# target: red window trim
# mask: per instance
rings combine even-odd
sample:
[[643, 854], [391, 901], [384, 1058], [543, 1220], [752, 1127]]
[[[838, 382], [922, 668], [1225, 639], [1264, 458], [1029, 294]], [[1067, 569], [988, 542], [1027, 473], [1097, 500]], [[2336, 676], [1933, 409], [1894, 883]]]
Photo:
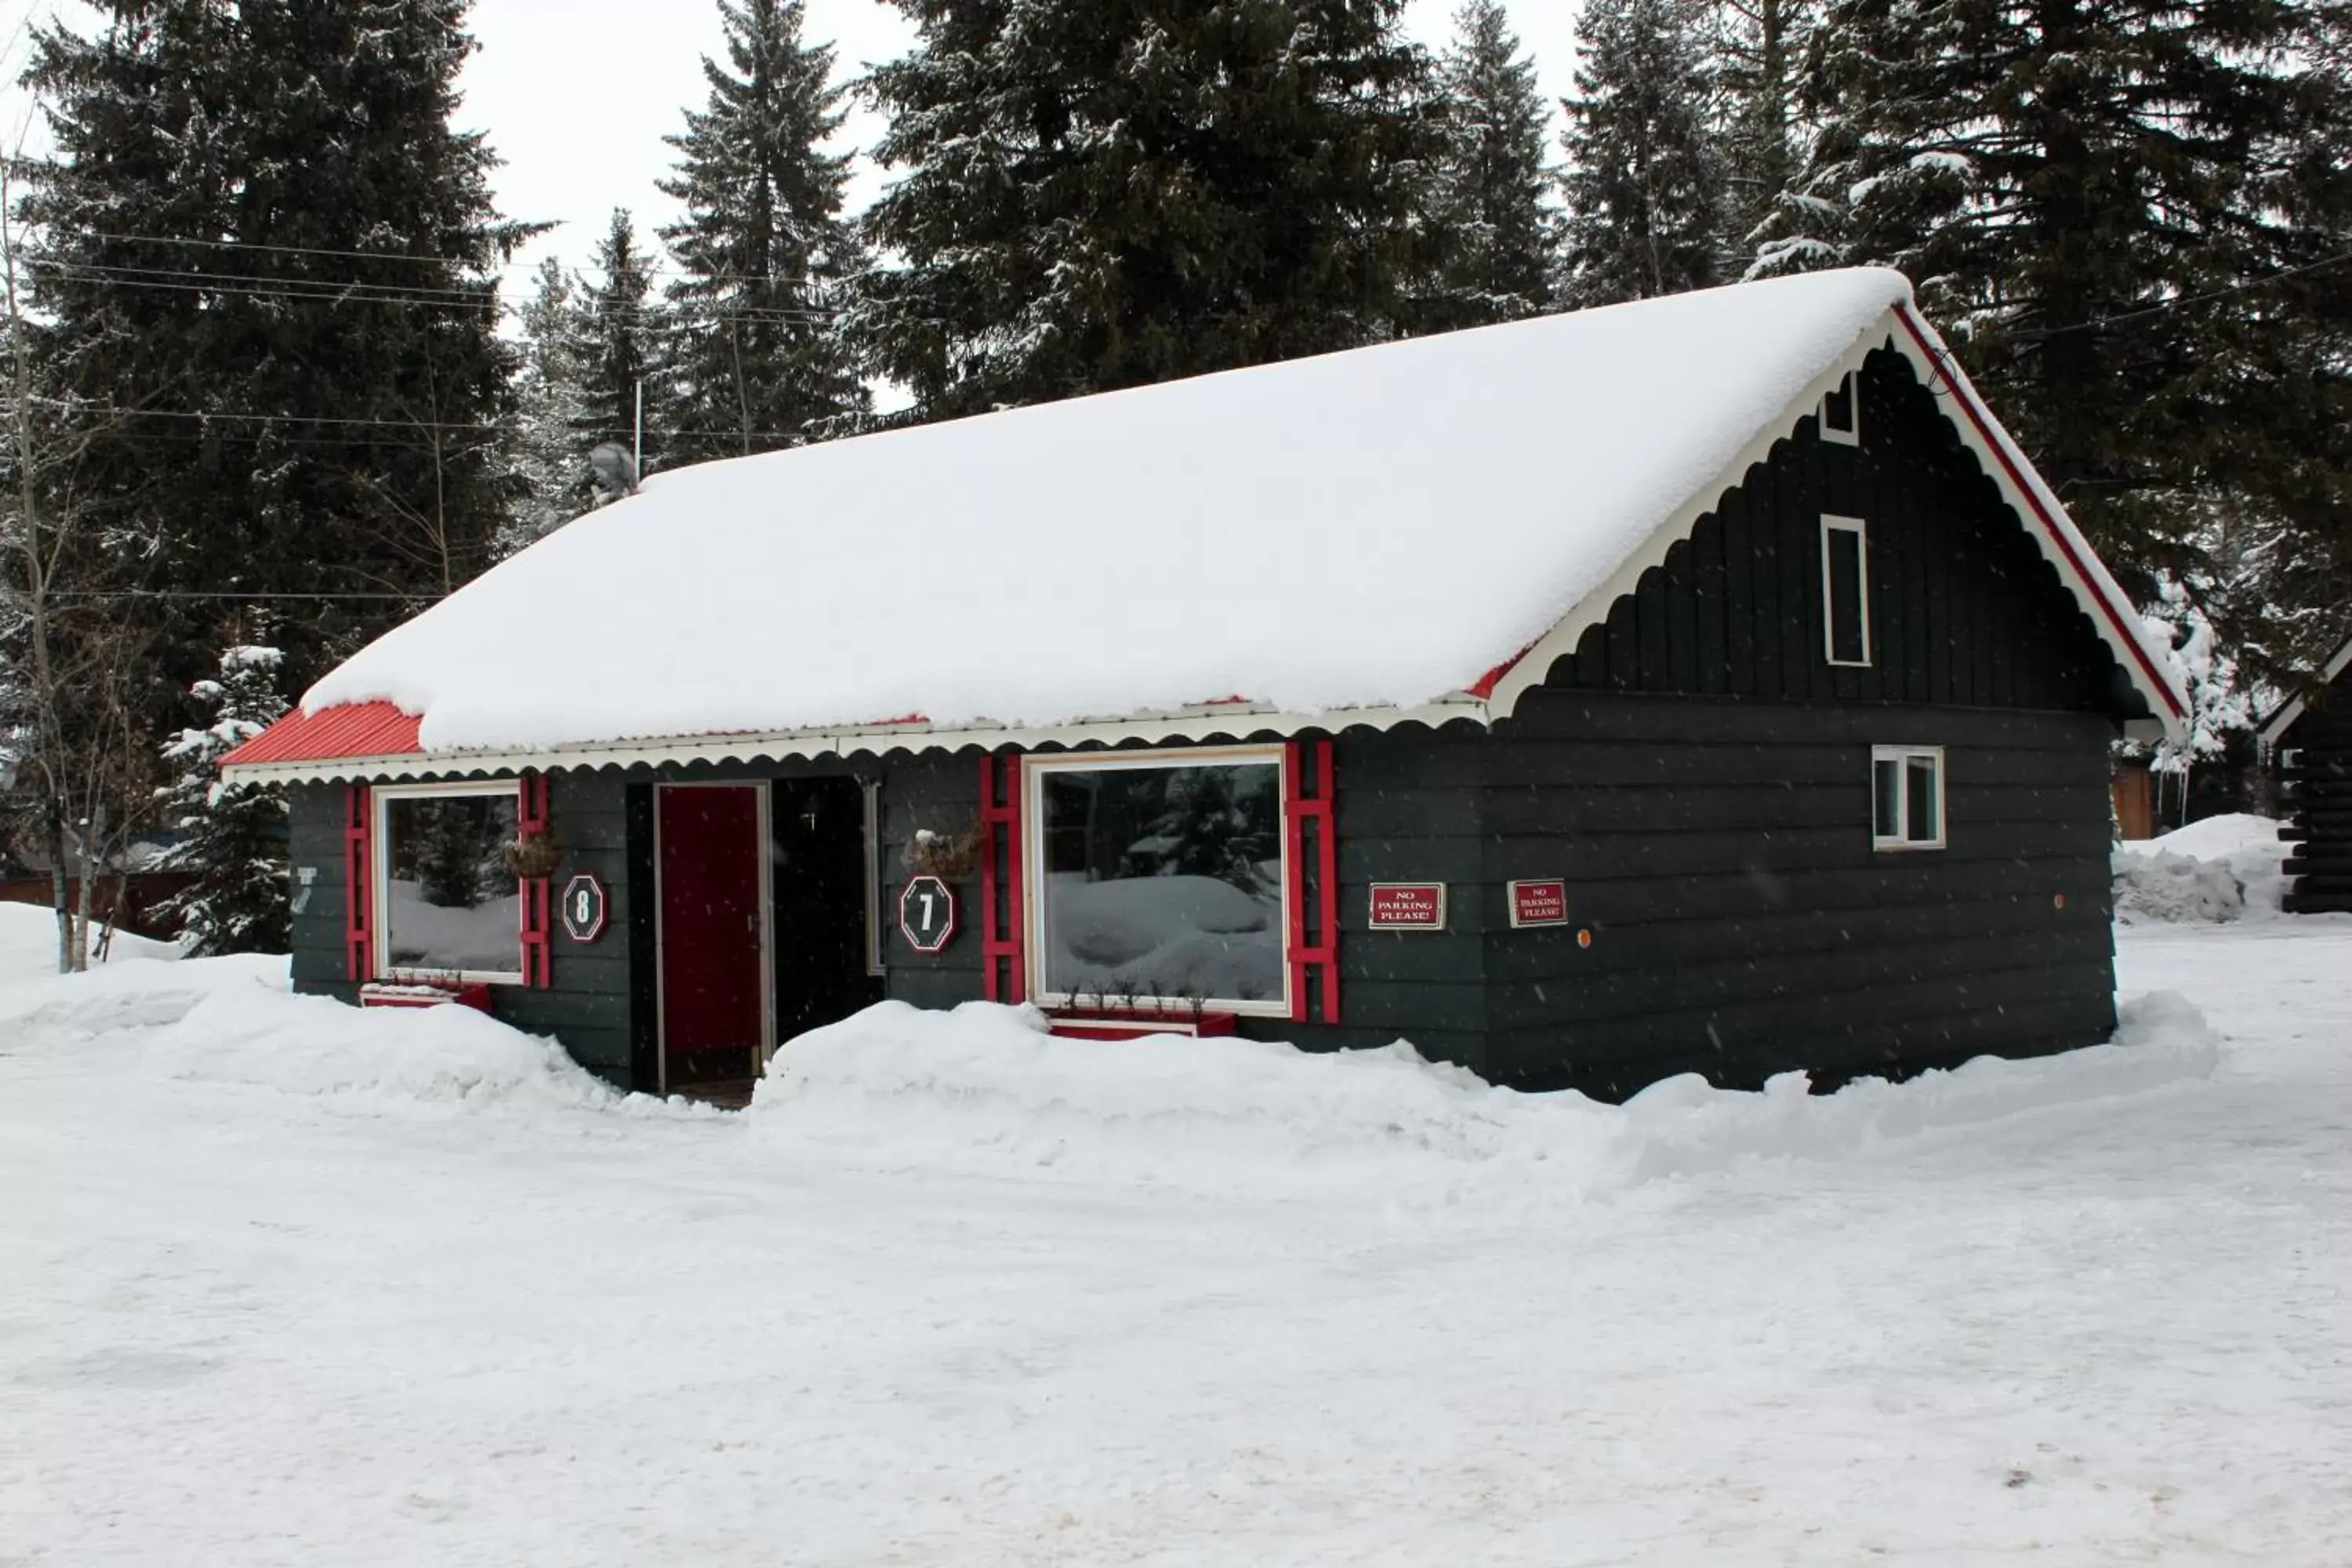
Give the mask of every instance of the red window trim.
[[981, 758], [982, 888], [983, 994], [987, 1001], [1019, 1005], [1025, 997], [1024, 911], [1023, 902], [1023, 839], [1020, 754], [1014, 752], [1001, 757], [986, 753]]
[[[1285, 809], [1289, 843], [1286, 862], [1291, 885], [1285, 891], [1289, 912], [1288, 942], [1292, 1020], [1304, 1023], [1310, 1018], [1309, 979], [1319, 980], [1321, 1022], [1337, 1025], [1340, 1020], [1338, 954], [1339, 934], [1334, 742], [1327, 739], [1308, 743], [1292, 740], [1286, 744]], [[1312, 887], [1307, 875], [1309, 824], [1314, 825]], [[1305, 762], [1312, 756], [1315, 775], [1310, 782]], [[1311, 926], [1308, 918], [1310, 892], [1315, 917]]]
[[[547, 989], [551, 987], [552, 924], [550, 878], [520, 879], [519, 889], [521, 916], [521, 966], [524, 988]], [[518, 781], [518, 839], [550, 829], [551, 782], [545, 773], [525, 773]]]
[[372, 791], [367, 784], [352, 784], [347, 789], [346, 814], [347, 966], [350, 981], [363, 984], [373, 980], [372, 880], [373, 852], [372, 827]]

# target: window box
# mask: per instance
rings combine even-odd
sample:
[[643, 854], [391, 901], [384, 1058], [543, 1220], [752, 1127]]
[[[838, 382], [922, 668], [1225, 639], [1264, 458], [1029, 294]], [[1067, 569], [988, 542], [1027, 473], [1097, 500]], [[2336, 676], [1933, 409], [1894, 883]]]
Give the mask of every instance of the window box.
[[1877, 850], [1941, 849], [1947, 846], [1943, 749], [1935, 747], [1877, 746], [1872, 752], [1873, 811], [1873, 846]]
[[371, 827], [373, 973], [388, 984], [437, 986], [464, 984], [524, 984], [522, 884], [506, 862], [506, 852], [519, 837], [521, 802], [519, 784], [512, 781], [387, 785], [374, 788]]
[[487, 1014], [492, 1011], [489, 987], [483, 984], [433, 984], [390, 982], [371, 982], [361, 986], [358, 1004], [364, 1008], [419, 1008], [450, 1005], [467, 1006]]
[[1087, 1009], [1059, 1011], [1049, 1015], [1049, 1028], [1055, 1036], [1095, 1040], [1129, 1039], [1154, 1035], [1178, 1035], [1200, 1037], [1223, 1037], [1235, 1035], [1237, 1017], [1231, 1012], [1165, 1014], [1121, 1013]]
[[1027, 995], [1051, 1012], [1150, 1019], [1158, 1026], [1209, 1013], [1264, 1016], [1290, 1016], [1291, 968], [1287, 942], [1298, 913], [1286, 828], [1286, 752], [1280, 746], [1037, 756], [1024, 760], [1024, 910]]

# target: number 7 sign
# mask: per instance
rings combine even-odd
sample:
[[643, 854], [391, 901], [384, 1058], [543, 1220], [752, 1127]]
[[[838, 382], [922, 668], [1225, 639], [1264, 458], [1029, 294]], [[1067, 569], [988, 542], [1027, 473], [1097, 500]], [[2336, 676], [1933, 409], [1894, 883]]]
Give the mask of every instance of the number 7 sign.
[[909, 879], [899, 899], [899, 921], [901, 932], [909, 946], [919, 953], [932, 954], [943, 951], [952, 940], [957, 927], [955, 894], [942, 879], [927, 873]]

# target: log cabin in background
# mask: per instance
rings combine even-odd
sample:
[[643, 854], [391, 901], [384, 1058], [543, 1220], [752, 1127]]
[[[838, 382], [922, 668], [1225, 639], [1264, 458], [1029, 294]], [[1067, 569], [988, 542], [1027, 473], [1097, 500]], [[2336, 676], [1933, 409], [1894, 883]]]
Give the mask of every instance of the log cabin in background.
[[2352, 639], [2348, 639], [2326, 663], [2312, 689], [2283, 704], [2262, 726], [2259, 738], [2275, 760], [2289, 819], [2280, 837], [2291, 846], [2283, 868], [2292, 879], [2283, 898], [2283, 908], [2295, 913], [2352, 912]]
[[1849, 271], [1760, 283], [1431, 338], [675, 471], [540, 542], [360, 653], [225, 771], [293, 786], [297, 986], [340, 996], [457, 985], [617, 1084], [655, 1092], [741, 1083], [793, 1035], [873, 1003], [1035, 1002], [1068, 1031], [1230, 1030], [1318, 1048], [1412, 1043], [1506, 1085], [1622, 1095], [1683, 1071], [1737, 1085], [1801, 1068], [1823, 1080], [2085, 1045], [2112, 1032], [2109, 742], [2178, 732], [2184, 700], [2122, 595], [1888, 271]]

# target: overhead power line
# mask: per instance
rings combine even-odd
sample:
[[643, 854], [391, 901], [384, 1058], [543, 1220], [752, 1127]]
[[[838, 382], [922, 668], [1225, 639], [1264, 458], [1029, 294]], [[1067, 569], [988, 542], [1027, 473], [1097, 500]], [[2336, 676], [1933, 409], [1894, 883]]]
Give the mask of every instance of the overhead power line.
[[[409, 263], [461, 268], [479, 274], [535, 273], [539, 263], [510, 259], [483, 268], [463, 259], [400, 253], [291, 246], [255, 241], [209, 239], [189, 237], [124, 235], [91, 230], [75, 230], [77, 237], [121, 244], [175, 245], [221, 250], [251, 250], [272, 254]], [[731, 270], [700, 272], [656, 258], [646, 268], [649, 278], [714, 282], [772, 283], [779, 280], [772, 275]]]
[[[267, 288], [241, 279], [209, 280], [205, 274], [182, 273], [166, 276], [125, 275], [125, 270], [29, 258], [26, 265], [60, 276], [107, 287], [284, 301], [441, 308], [488, 309], [499, 314], [519, 316], [523, 307], [486, 291], [466, 291], [461, 299], [423, 289], [346, 280], [299, 279], [262, 280]], [[583, 304], [586, 312], [647, 325], [678, 320], [696, 324], [824, 322], [842, 313], [829, 307], [738, 307], [713, 312], [651, 304], [621, 308]], [[135, 274], [163, 269], [129, 269]]]

